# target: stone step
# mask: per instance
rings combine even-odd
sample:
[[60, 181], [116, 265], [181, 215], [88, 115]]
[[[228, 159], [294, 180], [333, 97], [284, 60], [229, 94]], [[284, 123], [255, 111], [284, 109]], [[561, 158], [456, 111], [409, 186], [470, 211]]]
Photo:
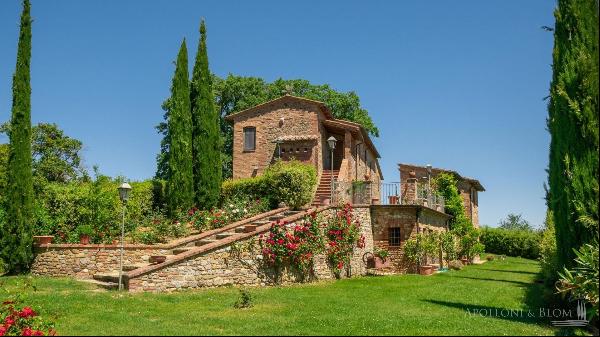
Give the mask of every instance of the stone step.
[[241, 226], [236, 228], [235, 231], [237, 233], [249, 233], [255, 231], [258, 226], [256, 225], [244, 225], [246, 226]]
[[233, 235], [234, 235], [234, 233], [224, 232], [225, 233], [220, 233], [215, 235], [216, 239], [219, 240], [229, 237]]
[[183, 247], [181, 248], [176, 248], [172, 250], [174, 255], [178, 255], [189, 251], [190, 250], [194, 248], [190, 247]]
[[148, 265], [149, 264], [133, 264], [129, 265], [124, 265], [123, 267], [123, 271], [128, 272], [126, 271], [130, 271], [141, 268]]
[[272, 216], [268, 218], [271, 221], [276, 221], [284, 218], [286, 216], [280, 215], [274, 215], [276, 216]]
[[98, 281], [110, 283], [116, 283], [118, 284], [119, 277], [119, 273], [118, 272], [116, 273], [101, 273], [95, 274], [93, 275], [93, 279]]
[[260, 221], [255, 221], [251, 224], [261, 226], [266, 224], [270, 224], [272, 222], [268, 220], [258, 220]]
[[217, 242], [217, 240], [211, 239], [203, 239], [205, 240], [200, 240], [195, 242], [195, 246], [201, 246], [216, 242]]
[[101, 281], [93, 279], [88, 279], [84, 280], [79, 280], [86, 283], [92, 284], [100, 288], [106, 289], [109, 290], [118, 290], [118, 283]]
[[287, 211], [282, 214], [287, 217], [288, 216], [294, 215], [302, 212], [300, 211]]

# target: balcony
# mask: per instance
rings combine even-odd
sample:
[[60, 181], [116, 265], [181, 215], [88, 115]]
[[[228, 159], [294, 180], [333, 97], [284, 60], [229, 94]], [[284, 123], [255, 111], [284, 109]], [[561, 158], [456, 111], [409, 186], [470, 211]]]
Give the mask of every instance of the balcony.
[[371, 182], [365, 181], [344, 182], [335, 180], [333, 184], [333, 198], [332, 202], [335, 204], [350, 202], [354, 204], [370, 204], [393, 205], [417, 205], [430, 208], [443, 213], [445, 209], [445, 203], [444, 198], [433, 193], [430, 193], [427, 185], [410, 182], [404, 183], [397, 182], [376, 184]]

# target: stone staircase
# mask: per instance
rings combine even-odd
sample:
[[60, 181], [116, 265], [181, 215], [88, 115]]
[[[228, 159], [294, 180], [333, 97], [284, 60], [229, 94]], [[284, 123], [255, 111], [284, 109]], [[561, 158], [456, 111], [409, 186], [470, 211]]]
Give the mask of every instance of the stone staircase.
[[[249, 219], [230, 224], [221, 228], [208, 231], [192, 237], [180, 240], [180, 244], [173, 248], [166, 256], [166, 260], [161, 263], [150, 263], [131, 265], [124, 265], [123, 280], [126, 289], [128, 286], [128, 281], [133, 278], [170, 265], [176, 264], [180, 261], [220, 248], [227, 246], [235, 242], [258, 234], [267, 230], [272, 222], [279, 220], [294, 221], [303, 217], [314, 210], [313, 209], [301, 211], [291, 211], [286, 208], [280, 209], [264, 213]], [[118, 289], [119, 272], [113, 272], [111, 273], [98, 273], [93, 276], [93, 283], [100, 287], [108, 289]]]
[[317, 188], [314, 199], [311, 205], [317, 207], [323, 205], [323, 199], [331, 197], [332, 179], [337, 180], [339, 174], [339, 170], [323, 170], [318, 187]]

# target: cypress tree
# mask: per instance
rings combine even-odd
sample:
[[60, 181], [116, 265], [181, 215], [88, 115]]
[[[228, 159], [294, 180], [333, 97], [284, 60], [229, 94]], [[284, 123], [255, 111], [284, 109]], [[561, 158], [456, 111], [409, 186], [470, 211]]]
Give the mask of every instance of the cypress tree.
[[187, 50], [185, 38], [182, 43], [177, 57], [175, 73], [173, 78], [171, 90], [171, 95], [168, 106], [169, 157], [169, 173], [167, 183], [167, 202], [169, 211], [172, 215], [178, 210], [186, 210], [192, 206], [194, 197], [193, 188], [192, 153], [192, 124], [190, 106], [188, 67]]
[[195, 198], [197, 206], [202, 209], [209, 209], [216, 205], [219, 199], [222, 175], [220, 133], [219, 116], [215, 107], [208, 61], [206, 42], [206, 29], [204, 20], [202, 20], [200, 28], [200, 38], [191, 82], [190, 99], [192, 108], [193, 136], [193, 162]]
[[598, 2], [594, 0], [559, 0], [555, 15], [553, 63], [553, 75], [550, 92], [548, 127], [551, 136], [549, 166], [549, 189], [547, 199], [549, 209], [553, 212], [556, 232], [558, 259], [560, 264], [569, 267], [574, 265], [574, 257], [573, 248], [579, 248], [582, 244], [592, 242], [598, 239], [598, 181], [599, 177], [598, 164], [599, 139], [598, 118]]
[[30, 77], [31, 42], [31, 29], [30, 4], [28, 0], [24, 0], [22, 13], [18, 46], [16, 68], [13, 78], [13, 91], [12, 112], [9, 133], [9, 148], [8, 171], [5, 206], [6, 212], [6, 220], [0, 229], [0, 257], [7, 265], [7, 270], [11, 273], [17, 273], [27, 270], [32, 258], [32, 224], [34, 224], [31, 137], [31, 105], [30, 98], [31, 94]]

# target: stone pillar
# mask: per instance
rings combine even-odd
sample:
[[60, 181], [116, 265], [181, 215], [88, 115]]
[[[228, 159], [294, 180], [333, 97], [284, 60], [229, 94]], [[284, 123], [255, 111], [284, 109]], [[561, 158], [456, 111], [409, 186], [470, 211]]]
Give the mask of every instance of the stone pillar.
[[402, 187], [402, 204], [415, 204], [417, 197], [417, 185], [418, 181], [416, 177], [416, 173], [413, 171], [411, 171], [408, 178]]

